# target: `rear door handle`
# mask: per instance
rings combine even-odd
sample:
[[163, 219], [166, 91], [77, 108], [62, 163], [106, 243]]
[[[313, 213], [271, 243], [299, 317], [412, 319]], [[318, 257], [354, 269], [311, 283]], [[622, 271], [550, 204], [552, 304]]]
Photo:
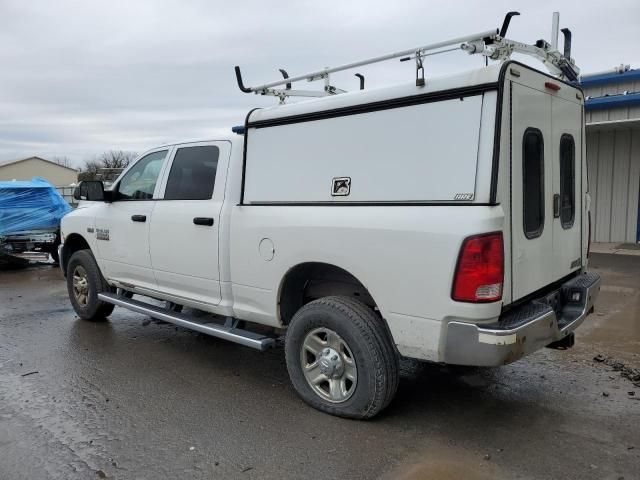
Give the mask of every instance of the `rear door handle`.
[[554, 218], [559, 218], [560, 216], [560, 195], [558, 194], [554, 194], [553, 199], [553, 210]]
[[146, 215], [132, 215], [131, 218], [132, 221], [137, 222], [146, 222]]
[[214, 224], [214, 219], [210, 217], [196, 217], [193, 219], [193, 223], [197, 225], [209, 226], [213, 226]]

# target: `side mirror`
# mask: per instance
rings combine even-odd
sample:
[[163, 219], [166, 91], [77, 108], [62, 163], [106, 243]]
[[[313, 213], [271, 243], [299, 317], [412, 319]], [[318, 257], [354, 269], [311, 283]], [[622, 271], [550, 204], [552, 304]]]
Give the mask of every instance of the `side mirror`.
[[75, 200], [96, 201], [105, 201], [105, 195], [104, 186], [102, 181], [95, 181], [82, 181], [74, 190], [73, 196]]

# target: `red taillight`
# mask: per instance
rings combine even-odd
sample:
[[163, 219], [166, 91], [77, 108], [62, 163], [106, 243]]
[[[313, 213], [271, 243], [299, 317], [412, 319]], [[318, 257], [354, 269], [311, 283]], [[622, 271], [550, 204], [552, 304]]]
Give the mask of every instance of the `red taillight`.
[[477, 303], [499, 301], [502, 297], [504, 274], [504, 256], [503, 237], [501, 232], [496, 232], [466, 238], [461, 248], [454, 278], [452, 293], [452, 298], [457, 301]]

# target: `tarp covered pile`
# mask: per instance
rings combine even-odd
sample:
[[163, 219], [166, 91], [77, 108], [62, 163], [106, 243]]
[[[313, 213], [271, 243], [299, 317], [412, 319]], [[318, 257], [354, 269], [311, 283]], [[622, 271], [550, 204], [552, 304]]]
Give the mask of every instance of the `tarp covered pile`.
[[51, 184], [41, 178], [35, 177], [30, 181], [0, 181], [0, 236], [6, 236], [14, 233], [34, 230], [53, 229], [58, 228], [62, 217], [72, 209]]

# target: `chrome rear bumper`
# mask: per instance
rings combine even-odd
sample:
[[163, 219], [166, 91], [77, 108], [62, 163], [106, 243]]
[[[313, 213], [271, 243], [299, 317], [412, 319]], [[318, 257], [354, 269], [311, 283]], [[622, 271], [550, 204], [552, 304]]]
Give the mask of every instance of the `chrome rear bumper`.
[[[600, 289], [600, 276], [594, 273], [584, 273], [563, 284], [554, 294], [535, 300], [514, 309], [501, 316], [499, 322], [488, 325], [480, 325], [455, 321], [448, 323], [447, 328], [444, 357], [445, 363], [464, 365], [487, 366], [496, 366], [511, 363], [530, 353], [568, 336], [582, 323], [588, 314], [592, 311]], [[561, 307], [553, 307], [550, 298], [561, 301]]]

